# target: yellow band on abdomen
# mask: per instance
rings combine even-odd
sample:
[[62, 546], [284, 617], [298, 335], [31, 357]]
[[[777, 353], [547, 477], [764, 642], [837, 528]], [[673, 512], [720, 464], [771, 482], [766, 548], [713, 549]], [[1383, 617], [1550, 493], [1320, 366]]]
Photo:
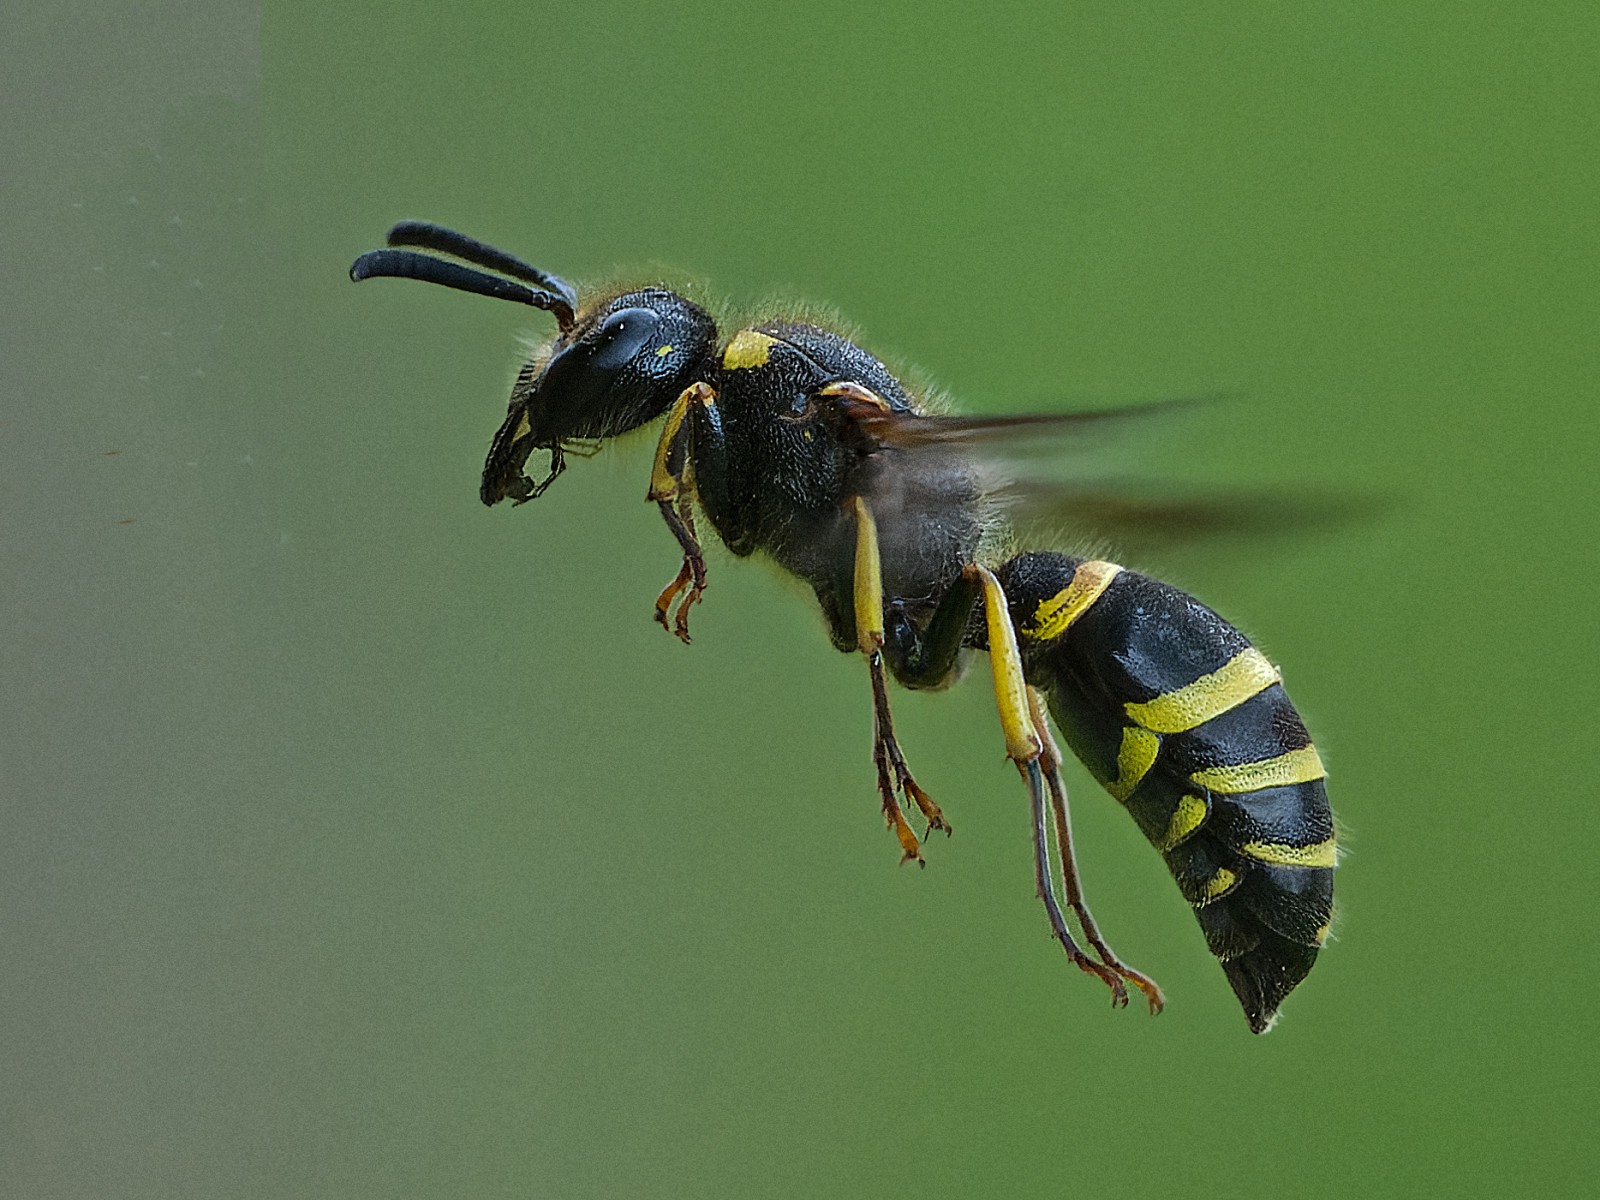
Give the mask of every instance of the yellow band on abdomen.
[[1183, 686], [1144, 702], [1131, 702], [1124, 705], [1128, 717], [1146, 729], [1163, 734], [1187, 731], [1230, 710], [1281, 680], [1279, 670], [1253, 647], [1241, 652], [1222, 667]]
[[1226, 867], [1219, 867], [1215, 874], [1201, 886], [1200, 897], [1195, 903], [1195, 907], [1201, 907], [1214, 901], [1231, 890], [1238, 880], [1237, 874]]
[[1220, 793], [1239, 794], [1267, 788], [1314, 781], [1326, 777], [1325, 768], [1314, 746], [1306, 746], [1269, 759], [1233, 765], [1210, 768], [1195, 772], [1190, 776], [1194, 783]]
[[1165, 853], [1175, 848], [1186, 840], [1204, 823], [1209, 811], [1205, 800], [1191, 793], [1181, 796], [1169, 820], [1167, 830], [1156, 846], [1158, 851]]
[[1040, 603], [1036, 609], [1030, 626], [1022, 632], [1034, 640], [1048, 641], [1058, 637], [1100, 598], [1123, 568], [1115, 563], [1093, 560], [1080, 563], [1068, 585], [1055, 595]]
[[1160, 738], [1149, 731], [1135, 726], [1124, 726], [1117, 759], [1118, 777], [1106, 786], [1111, 795], [1120, 802], [1125, 802], [1155, 763], [1160, 749]]
[[1318, 843], [1301, 846], [1285, 843], [1249, 842], [1240, 847], [1242, 852], [1253, 859], [1270, 865], [1334, 868], [1337, 864], [1336, 839], [1330, 838]]

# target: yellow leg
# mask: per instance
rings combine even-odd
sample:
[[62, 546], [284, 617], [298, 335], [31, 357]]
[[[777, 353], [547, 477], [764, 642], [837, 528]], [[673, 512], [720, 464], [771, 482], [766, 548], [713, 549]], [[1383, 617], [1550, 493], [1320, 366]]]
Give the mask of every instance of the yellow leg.
[[880, 651], [884, 641], [884, 598], [881, 570], [881, 559], [875, 520], [864, 499], [857, 495], [851, 502], [857, 526], [857, 535], [854, 559], [853, 597], [858, 649], [867, 656]]
[[658, 502], [677, 498], [686, 469], [686, 445], [684, 424], [691, 407], [695, 403], [706, 404], [715, 400], [716, 393], [708, 384], [697, 382], [684, 389], [678, 396], [669, 410], [655, 452], [647, 500]]
[[858, 528], [854, 561], [853, 599], [858, 647], [868, 662], [874, 701], [874, 760], [885, 820], [902, 847], [902, 860], [923, 863], [918, 839], [907, 822], [901, 804], [901, 795], [914, 802], [927, 822], [927, 834], [938, 828], [949, 834], [952, 830], [935, 801], [914, 781], [894, 734], [882, 653], [884, 637], [884, 597], [876, 523], [864, 499], [855, 496], [850, 505]]
[[1038, 759], [1044, 746], [1035, 731], [1029, 712], [1020, 654], [1004, 593], [996, 577], [986, 568], [975, 564], [967, 568], [968, 575], [979, 579], [983, 591], [989, 640], [989, 649], [996, 699], [1009, 757], [1020, 766]]
[[[715, 400], [715, 391], [702, 381], [683, 390], [669, 410], [655, 453], [647, 499], [656, 502], [684, 555], [677, 577], [660, 593], [655, 604], [654, 619], [686, 644], [690, 642], [687, 620], [689, 609], [702, 598], [707, 583], [705, 563], [693, 522], [693, 488], [685, 421], [693, 404], [709, 404]], [[668, 621], [673, 605], [683, 595], [674, 619]]]

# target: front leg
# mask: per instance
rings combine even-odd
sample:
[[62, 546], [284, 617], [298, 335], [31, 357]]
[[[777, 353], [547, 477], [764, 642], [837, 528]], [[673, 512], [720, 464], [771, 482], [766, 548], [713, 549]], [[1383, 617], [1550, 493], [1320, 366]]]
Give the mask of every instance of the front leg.
[[874, 734], [873, 756], [886, 823], [898, 838], [903, 852], [902, 861], [913, 860], [923, 865], [919, 842], [902, 811], [901, 794], [916, 804], [928, 824], [927, 833], [940, 828], [948, 834], [952, 831], [937, 804], [914, 781], [894, 734], [884, 666], [884, 594], [876, 524], [864, 499], [858, 496], [851, 500], [857, 531], [853, 579], [853, 599], [858, 648], [867, 659], [873, 692]]
[[[695, 404], [708, 408], [715, 404], [716, 393], [707, 383], [698, 382], [683, 390], [671, 407], [658, 442], [647, 499], [656, 502], [684, 555], [677, 577], [657, 596], [654, 619], [688, 645], [691, 641], [688, 630], [688, 611], [704, 594], [707, 578], [705, 562], [693, 521], [694, 488], [692, 478], [693, 424], [690, 413]], [[682, 594], [674, 617], [671, 610]]]
[[[658, 596], [655, 606], [655, 619], [662, 627], [670, 630], [685, 644], [691, 643], [687, 622], [689, 608], [701, 599], [706, 586], [706, 570], [702, 551], [694, 527], [691, 494], [685, 489], [677, 497], [675, 511], [673, 499], [660, 501], [659, 506], [665, 520], [683, 550], [684, 558], [677, 576]], [[674, 602], [686, 587], [687, 592], [678, 608], [673, 622], [669, 627], [668, 616]]]

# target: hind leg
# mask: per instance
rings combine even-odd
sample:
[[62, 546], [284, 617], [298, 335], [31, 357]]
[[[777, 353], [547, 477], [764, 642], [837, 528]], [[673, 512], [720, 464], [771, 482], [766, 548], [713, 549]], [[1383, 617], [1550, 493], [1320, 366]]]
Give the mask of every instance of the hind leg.
[[1102, 937], [1083, 896], [1073, 847], [1066, 789], [1061, 773], [1062, 754], [1051, 733], [1045, 708], [1037, 689], [1028, 686], [1027, 695], [1032, 725], [1043, 746], [1039, 764], [1048, 788], [1054, 822], [1064, 899], [1067, 906], [1078, 917], [1086, 940], [1107, 966], [1142, 992], [1153, 1015], [1163, 1010], [1165, 1000], [1158, 985], [1150, 978], [1123, 963]]
[[1046, 910], [1052, 933], [1061, 945], [1069, 961], [1083, 971], [1098, 977], [1111, 989], [1113, 1006], [1121, 1007], [1127, 1004], [1127, 993], [1122, 974], [1110, 966], [1096, 961], [1081, 949], [1073, 937], [1056, 892], [1049, 848], [1052, 810], [1047, 806], [1044, 766], [1048, 736], [1041, 736], [1035, 725], [1014, 630], [1003, 591], [995, 575], [980, 565], [967, 567], [967, 576], [981, 584], [996, 699], [1009, 758], [1016, 764], [1030, 792], [1037, 893]]

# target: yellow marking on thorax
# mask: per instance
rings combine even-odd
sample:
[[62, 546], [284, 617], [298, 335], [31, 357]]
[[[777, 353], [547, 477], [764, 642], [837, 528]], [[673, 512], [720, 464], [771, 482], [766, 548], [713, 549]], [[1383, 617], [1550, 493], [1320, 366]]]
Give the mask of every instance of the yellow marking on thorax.
[[1233, 887], [1237, 880], [1237, 875], [1226, 867], [1221, 867], [1206, 883], [1202, 885], [1200, 899], [1195, 903], [1195, 907], [1200, 907], [1212, 902], [1224, 895]]
[[1206, 818], [1208, 811], [1206, 803], [1201, 797], [1186, 793], [1180, 799], [1169, 821], [1168, 828], [1156, 847], [1162, 853], [1166, 853], [1181, 844], [1197, 830]]
[[1118, 778], [1107, 785], [1107, 791], [1120, 802], [1125, 802], [1154, 764], [1160, 749], [1160, 739], [1156, 734], [1138, 727], [1130, 726], [1124, 728], [1118, 755]]
[[1138, 724], [1157, 733], [1175, 733], [1192, 729], [1234, 708], [1281, 680], [1280, 671], [1253, 647], [1241, 652], [1222, 667], [1183, 686], [1145, 702], [1125, 703], [1126, 714]]
[[1326, 774], [1324, 766], [1314, 746], [1307, 746], [1270, 759], [1234, 765], [1211, 768], [1195, 772], [1191, 777], [1194, 783], [1217, 792], [1237, 794], [1273, 787], [1308, 782], [1324, 778]]
[[660, 347], [656, 352], [656, 357], [664, 357], [672, 353], [675, 348], [672, 344], [667, 344]]
[[765, 365], [768, 361], [771, 347], [777, 344], [779, 340], [752, 329], [744, 329], [736, 333], [724, 350], [722, 366], [728, 370], [753, 368]]
[[1068, 585], [1053, 596], [1039, 604], [1034, 613], [1031, 626], [1023, 631], [1034, 640], [1048, 641], [1060, 636], [1076, 620], [1095, 603], [1123, 569], [1117, 564], [1095, 560], [1080, 563]]
[[530, 417], [525, 409], [521, 415], [513, 436], [514, 440], [527, 436], [531, 431], [531, 424]]
[[1337, 854], [1336, 839], [1330, 838], [1318, 843], [1301, 846], [1285, 843], [1251, 842], [1243, 845], [1240, 850], [1250, 857], [1267, 864], [1289, 866], [1334, 868], [1337, 864]]

